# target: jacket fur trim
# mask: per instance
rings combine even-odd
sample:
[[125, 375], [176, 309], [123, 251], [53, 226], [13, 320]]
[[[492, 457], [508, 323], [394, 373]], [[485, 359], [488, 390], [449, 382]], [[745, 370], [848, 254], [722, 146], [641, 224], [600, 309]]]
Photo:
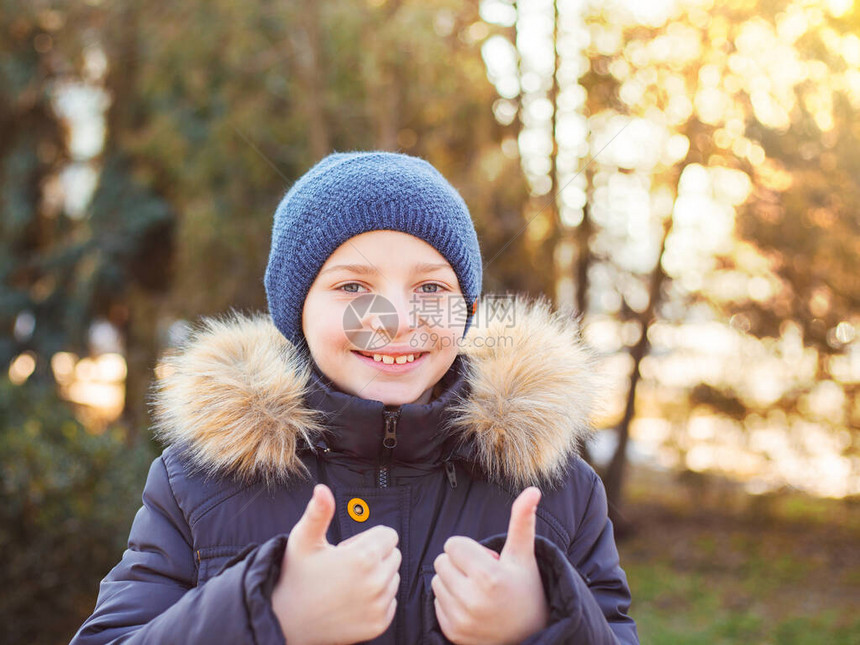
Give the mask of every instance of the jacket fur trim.
[[[156, 436], [166, 444], [179, 446], [192, 468], [209, 474], [282, 481], [306, 472], [298, 453], [326, 431], [318, 412], [306, 406], [304, 396], [310, 377], [310, 365], [273, 325], [268, 315], [233, 315], [205, 319], [182, 348], [165, 356], [157, 367], [153, 403]], [[530, 301], [519, 295], [506, 302], [506, 315], [488, 316], [487, 304], [499, 306], [499, 299], [484, 301], [460, 351], [466, 357], [467, 395], [455, 402], [449, 432], [470, 448], [472, 458], [496, 481], [519, 485], [558, 481], [580, 442], [589, 434], [595, 379], [593, 357], [580, 340], [578, 326], [569, 313], [554, 311], [545, 299]]]

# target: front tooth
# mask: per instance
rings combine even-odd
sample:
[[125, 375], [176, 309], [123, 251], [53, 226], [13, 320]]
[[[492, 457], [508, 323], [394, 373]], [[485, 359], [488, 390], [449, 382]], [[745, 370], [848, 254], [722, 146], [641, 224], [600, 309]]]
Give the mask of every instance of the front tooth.
[[403, 355], [401, 355], [396, 357], [395, 362], [398, 364], [405, 364], [407, 361], [407, 356]]
[[387, 355], [382, 355], [382, 360], [384, 364], [393, 364], [395, 359], [391, 356]]
[[378, 362], [382, 361], [382, 356], [378, 354], [374, 354], [373, 357], [374, 361], [377, 362]]
[[413, 362], [414, 360], [414, 355], [411, 354], [407, 356], [407, 362]]

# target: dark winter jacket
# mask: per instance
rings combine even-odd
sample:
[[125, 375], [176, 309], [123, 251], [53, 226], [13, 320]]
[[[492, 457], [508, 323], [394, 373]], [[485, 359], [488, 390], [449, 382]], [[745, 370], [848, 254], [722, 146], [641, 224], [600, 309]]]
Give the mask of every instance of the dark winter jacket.
[[[289, 533], [305, 509], [316, 481], [326, 483], [334, 493], [337, 510], [327, 538], [334, 544], [380, 523], [398, 531], [402, 559], [396, 616], [388, 630], [373, 643], [447, 643], [435, 617], [432, 588], [433, 562], [449, 535], [468, 536], [500, 552], [514, 499], [525, 485], [537, 484], [543, 492], [537, 515], [536, 554], [551, 612], [549, 625], [526, 642], [593, 644], [638, 642], [635, 624], [626, 614], [631, 598], [614, 542], [604, 489], [594, 471], [575, 454], [587, 428], [594, 371], [588, 354], [580, 347], [573, 324], [541, 303], [532, 306], [518, 300], [512, 325], [510, 318], [470, 332], [471, 346], [460, 354], [440, 384], [441, 396], [428, 404], [407, 404], [394, 408], [343, 393], [313, 366], [304, 363], [266, 317], [209, 321], [183, 351], [161, 362], [155, 408], [159, 434], [169, 447], [152, 464], [123, 559], [102, 581], [95, 611], [72, 640], [75, 645], [102, 643], [284, 643], [270, 600]], [[367, 502], [367, 521], [355, 521], [346, 506], [355, 497]]]

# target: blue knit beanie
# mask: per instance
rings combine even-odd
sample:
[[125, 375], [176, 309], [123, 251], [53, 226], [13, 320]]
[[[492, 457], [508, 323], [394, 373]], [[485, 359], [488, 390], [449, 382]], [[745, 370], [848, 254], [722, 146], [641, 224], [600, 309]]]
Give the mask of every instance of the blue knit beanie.
[[297, 347], [307, 348], [302, 329], [302, 312], [307, 293], [326, 260], [345, 241], [364, 232], [379, 230], [399, 231], [420, 238], [435, 248], [452, 266], [465, 299], [467, 318], [464, 336], [472, 321], [474, 305], [480, 293], [482, 282], [482, 259], [476, 233], [467, 207], [461, 196], [432, 165], [422, 159], [403, 154], [386, 152], [332, 153], [320, 161], [295, 183], [282, 199], [275, 212], [270, 254], [264, 280], [270, 314], [281, 333]]

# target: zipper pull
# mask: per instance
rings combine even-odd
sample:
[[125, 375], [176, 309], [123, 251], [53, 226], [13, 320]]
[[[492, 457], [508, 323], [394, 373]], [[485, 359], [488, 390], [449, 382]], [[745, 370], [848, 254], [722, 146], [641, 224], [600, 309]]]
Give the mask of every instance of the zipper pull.
[[394, 449], [397, 445], [397, 438], [396, 434], [397, 422], [400, 415], [400, 411], [386, 411], [384, 412], [385, 420], [385, 428], [383, 440], [383, 447], [389, 449]]
[[457, 482], [456, 473], [454, 465], [451, 461], [445, 461], [444, 463], [447, 477], [450, 485], [453, 490], [457, 487]]

